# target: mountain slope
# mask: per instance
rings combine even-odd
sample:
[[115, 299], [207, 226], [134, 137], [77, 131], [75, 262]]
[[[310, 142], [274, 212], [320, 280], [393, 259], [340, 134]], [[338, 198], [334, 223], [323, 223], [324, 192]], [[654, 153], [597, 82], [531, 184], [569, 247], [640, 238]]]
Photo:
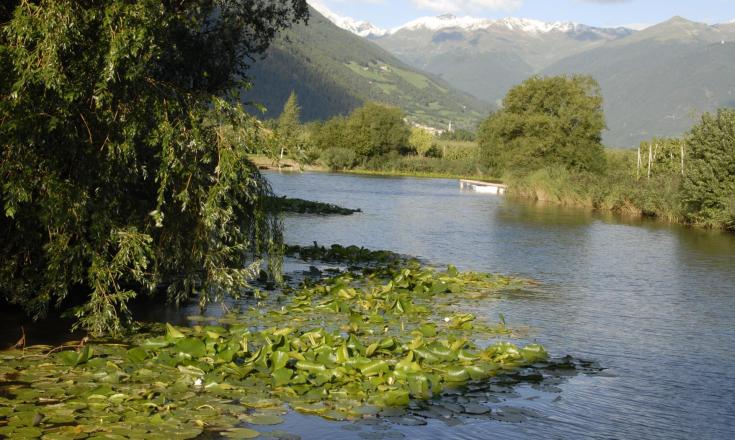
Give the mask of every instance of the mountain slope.
[[624, 28], [604, 29], [566, 22], [547, 23], [534, 20], [514, 18], [491, 20], [445, 15], [437, 17], [424, 17], [408, 23], [382, 36], [370, 37], [379, 45], [413, 66], [440, 76], [454, 86], [488, 102], [498, 102], [512, 85], [519, 83], [530, 75], [564, 58], [602, 45], [609, 41], [630, 35], [633, 31]]
[[270, 111], [265, 114], [266, 118], [278, 116], [290, 92], [294, 90], [298, 95], [304, 120], [322, 119], [339, 114], [345, 114], [366, 101], [371, 100], [398, 106], [404, 110], [410, 121], [443, 129], [452, 121], [455, 126], [471, 128], [488, 112], [489, 106], [466, 94], [455, 90], [444, 81], [407, 65], [372, 42], [339, 28], [312, 8], [308, 26], [298, 25], [283, 34], [272, 46], [265, 60], [256, 62], [250, 72], [254, 82], [254, 89], [244, 93], [244, 100], [263, 103]]
[[618, 146], [630, 146], [655, 136], [667, 136], [680, 134], [688, 130], [703, 111], [711, 111], [721, 107], [735, 107], [735, 26], [727, 25], [711, 26], [676, 18], [639, 32], [631, 36], [562, 60], [543, 70], [541, 73], [550, 75], [580, 73], [592, 75], [601, 84], [609, 130], [605, 135], [606, 144]]

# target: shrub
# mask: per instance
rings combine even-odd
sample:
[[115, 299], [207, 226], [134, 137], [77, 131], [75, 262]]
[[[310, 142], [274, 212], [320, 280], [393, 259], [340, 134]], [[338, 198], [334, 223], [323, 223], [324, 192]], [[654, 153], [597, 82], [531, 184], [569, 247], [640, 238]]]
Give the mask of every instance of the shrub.
[[685, 206], [685, 215], [690, 222], [708, 227], [735, 229], [735, 110], [721, 110], [714, 114], [705, 114], [698, 125], [693, 128], [686, 139], [685, 177], [682, 186], [682, 199]]
[[324, 150], [320, 156], [320, 161], [332, 170], [345, 170], [354, 168], [359, 162], [358, 157], [354, 150], [338, 147], [332, 147]]

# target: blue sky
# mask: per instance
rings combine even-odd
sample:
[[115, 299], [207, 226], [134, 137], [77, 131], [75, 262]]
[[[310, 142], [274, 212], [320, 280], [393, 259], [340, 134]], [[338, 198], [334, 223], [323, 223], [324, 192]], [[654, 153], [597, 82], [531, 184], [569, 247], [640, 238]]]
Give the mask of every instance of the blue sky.
[[735, 0], [317, 0], [324, 4], [337, 14], [367, 21], [384, 28], [392, 28], [418, 17], [446, 13], [491, 18], [501, 18], [510, 16], [537, 19], [545, 21], [571, 21], [598, 26], [637, 25], [654, 24], [678, 15], [691, 20], [712, 23], [728, 22], [735, 19]]

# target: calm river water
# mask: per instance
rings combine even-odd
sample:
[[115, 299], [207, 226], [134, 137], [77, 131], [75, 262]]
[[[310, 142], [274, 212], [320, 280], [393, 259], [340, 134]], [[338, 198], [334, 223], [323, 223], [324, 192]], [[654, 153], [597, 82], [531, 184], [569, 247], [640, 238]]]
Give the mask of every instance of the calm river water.
[[522, 203], [495, 196], [462, 193], [455, 180], [363, 177], [347, 175], [269, 173], [268, 178], [277, 194], [327, 202], [364, 210], [357, 215], [325, 217], [299, 216], [286, 218], [286, 242], [294, 244], [352, 244], [418, 256], [433, 264], [452, 263], [463, 269], [522, 275], [542, 282], [541, 289], [494, 299], [474, 313], [495, 317], [502, 312], [511, 326], [529, 326], [530, 338], [544, 344], [553, 355], [567, 355], [598, 361], [606, 369], [602, 375], [576, 375], [560, 385], [561, 393], [523, 393], [503, 404], [532, 409], [538, 415], [519, 423], [473, 421], [453, 427], [436, 420], [419, 427], [393, 426], [380, 432], [293, 414], [280, 428], [308, 438], [408, 438], [463, 439], [478, 438], [735, 439], [735, 236], [697, 231], [650, 222], [629, 222], [576, 210]]

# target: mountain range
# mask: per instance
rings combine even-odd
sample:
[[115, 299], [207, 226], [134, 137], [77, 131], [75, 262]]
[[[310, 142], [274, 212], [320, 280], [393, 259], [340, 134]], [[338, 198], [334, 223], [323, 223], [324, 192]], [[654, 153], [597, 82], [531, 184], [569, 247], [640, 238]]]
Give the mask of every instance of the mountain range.
[[474, 127], [491, 109], [500, 107], [502, 98], [510, 88], [532, 75], [590, 74], [601, 84], [608, 127], [603, 139], [609, 146], [633, 146], [654, 136], [673, 136], [686, 132], [702, 112], [735, 105], [735, 23], [711, 25], [689, 21], [679, 17], [639, 31], [624, 27], [604, 28], [569, 22], [548, 23], [536, 20], [517, 18], [495, 20], [447, 15], [420, 18], [393, 29], [381, 29], [367, 22], [340, 16], [315, 3], [309, 26], [295, 26], [276, 42], [265, 60], [254, 65], [255, 98], [277, 112], [293, 88], [300, 95], [305, 119], [321, 119], [336, 114], [344, 114], [366, 100], [378, 100], [402, 107], [413, 122], [444, 129], [450, 120], [460, 127]]

